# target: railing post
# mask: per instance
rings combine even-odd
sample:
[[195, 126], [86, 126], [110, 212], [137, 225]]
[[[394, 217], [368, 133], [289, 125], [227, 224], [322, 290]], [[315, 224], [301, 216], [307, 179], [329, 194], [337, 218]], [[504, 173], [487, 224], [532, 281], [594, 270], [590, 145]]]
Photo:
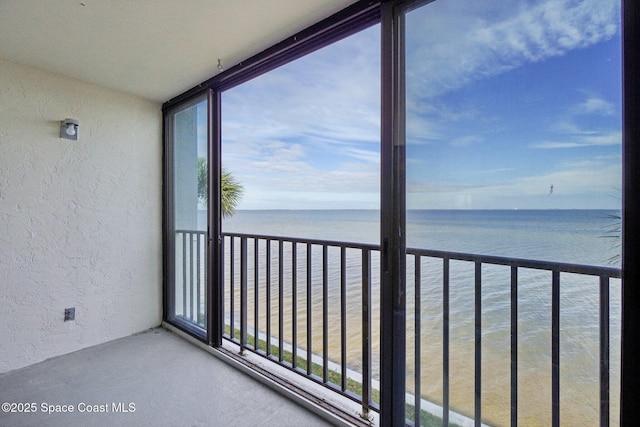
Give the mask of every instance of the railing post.
[[421, 256], [415, 253], [414, 258], [414, 327], [415, 331], [414, 344], [414, 369], [415, 373], [414, 378], [414, 422], [416, 427], [420, 427], [421, 421], [421, 334]]
[[297, 366], [297, 346], [298, 348], [297, 339], [297, 253], [296, 242], [292, 240], [292, 367], [295, 369]]
[[201, 278], [200, 280], [201, 272], [200, 264], [201, 262], [201, 233], [196, 233], [197, 249], [197, 264], [196, 273], [197, 277], [196, 282], [196, 324], [202, 324], [200, 317], [201, 309], [200, 310], [201, 300]]
[[284, 329], [284, 315], [283, 311], [284, 301], [284, 283], [283, 279], [284, 273], [283, 260], [284, 256], [283, 251], [283, 241], [278, 239], [278, 271], [279, 275], [278, 284], [279, 293], [278, 298], [279, 309], [278, 316], [278, 358], [279, 362], [283, 362], [283, 347], [284, 341], [283, 337]]
[[553, 270], [552, 275], [552, 427], [560, 427], [560, 272], [557, 270]]
[[235, 337], [235, 239], [232, 235], [229, 238], [229, 269], [230, 291], [230, 338], [233, 340]]
[[346, 391], [347, 364], [346, 353], [347, 353], [346, 344], [346, 322], [347, 310], [346, 297], [347, 299], [346, 290], [346, 248], [341, 246], [341, 257], [340, 261], [341, 265], [340, 272], [340, 295], [341, 329], [341, 390]]
[[266, 239], [265, 258], [266, 256], [265, 277], [265, 287], [266, 309], [266, 354], [268, 357], [271, 353], [271, 239]]
[[194, 251], [194, 233], [190, 232], [188, 237], [189, 243], [189, 319], [192, 323], [194, 320], [194, 297], [195, 293], [194, 282], [194, 277], [196, 268], [194, 266], [194, 260], [195, 256]]
[[443, 423], [443, 427], [447, 427], [449, 424], [449, 314], [450, 316], [449, 309], [450, 304], [449, 299], [450, 294], [449, 290], [450, 272], [450, 262], [449, 258], [443, 258]]
[[327, 266], [328, 258], [328, 249], [327, 244], [323, 245], [322, 260], [322, 275], [323, 311], [323, 371], [322, 375], [323, 383], [327, 384], [328, 378], [328, 270]]
[[474, 422], [476, 427], [480, 427], [482, 414], [481, 407], [482, 398], [481, 385], [482, 374], [481, 370], [482, 364], [482, 331], [481, 327], [482, 307], [482, 278], [481, 274], [482, 264], [479, 260], [475, 264], [475, 406]]
[[258, 342], [259, 344], [259, 240], [256, 236], [254, 239], [254, 349], [257, 351], [259, 348]]
[[247, 237], [241, 237], [241, 246], [240, 285], [241, 286], [240, 299], [241, 310], [240, 317], [241, 317], [240, 324], [240, 353], [244, 355], [245, 348], [247, 344]]
[[610, 367], [609, 352], [610, 348], [609, 331], [609, 278], [606, 276], [600, 276], [600, 427], [608, 427], [610, 423], [609, 418], [610, 392], [610, 383], [609, 373]]
[[307, 243], [306, 248], [306, 287], [307, 329], [307, 375], [312, 375], [312, 257], [312, 247], [311, 243]]
[[517, 266], [511, 266], [511, 300], [510, 304], [511, 314], [511, 350], [510, 348], [511, 357], [511, 427], [516, 427], [518, 418], [518, 399], [517, 395], [518, 383], [518, 270]]
[[183, 235], [183, 282], [182, 281], [183, 287], [183, 317], [186, 321], [187, 317], [187, 232], [184, 232]]
[[362, 249], [362, 355], [363, 359], [362, 366], [362, 412], [361, 417], [369, 421], [369, 415], [371, 396], [371, 266], [371, 254], [369, 249]]

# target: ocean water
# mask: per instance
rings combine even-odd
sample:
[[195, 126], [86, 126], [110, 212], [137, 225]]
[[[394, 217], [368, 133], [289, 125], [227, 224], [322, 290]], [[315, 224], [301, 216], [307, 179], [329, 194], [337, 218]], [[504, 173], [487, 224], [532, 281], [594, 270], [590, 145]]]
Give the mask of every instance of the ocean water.
[[[617, 266], [620, 241], [612, 231], [620, 224], [615, 217], [619, 212], [611, 210], [414, 210], [407, 213], [407, 246], [411, 248], [421, 248], [503, 256], [603, 266]], [[223, 232], [249, 233], [363, 243], [380, 244], [380, 212], [373, 210], [255, 210], [237, 212], [234, 216], [223, 221]]]
[[[616, 211], [594, 210], [553, 210], [473, 211], [426, 210], [407, 212], [407, 247], [421, 248], [610, 267], [619, 267], [620, 240], [615, 231], [619, 224]], [[561, 274], [560, 350], [561, 354], [561, 425], [597, 425], [599, 418], [599, 279], [577, 275]], [[518, 406], [519, 425], [550, 425], [551, 414], [551, 272], [522, 269], [519, 273], [518, 296]], [[483, 421], [492, 425], [509, 425], [510, 397], [510, 273], [509, 267], [484, 266], [482, 272], [482, 405]], [[408, 258], [407, 266], [407, 389], [414, 392], [415, 354], [415, 319], [419, 315], [420, 364], [421, 396], [439, 405], [442, 401], [442, 315], [442, 260], [428, 258], [421, 261], [422, 276], [419, 286], [420, 312], [415, 311], [416, 295], [413, 258]], [[378, 244], [380, 239], [379, 212], [366, 210], [275, 211], [241, 211], [223, 221], [223, 232], [230, 232]], [[451, 261], [450, 278], [450, 407], [458, 413], [472, 415], [474, 410], [474, 267], [472, 263]], [[297, 317], [284, 307], [284, 341], [293, 342], [293, 317], [297, 327], [295, 338], [302, 349], [306, 346], [307, 312], [312, 312], [312, 353], [322, 354], [322, 302], [319, 251], [312, 247], [312, 304], [306, 306], [306, 247], [297, 249]], [[345, 349], [349, 368], [359, 370], [361, 366], [361, 333], [360, 252], [347, 251], [347, 345]], [[620, 322], [620, 281], [612, 278], [610, 311], [611, 359], [611, 423], [616, 426], [618, 413]], [[341, 346], [339, 298], [340, 264], [337, 253], [329, 253], [329, 311], [332, 325], [327, 329], [330, 359], [339, 362]], [[372, 258], [373, 335], [372, 340], [374, 377], [379, 378], [379, 255], [374, 252]], [[260, 265], [257, 284], [249, 279], [249, 305], [254, 303], [252, 289], [258, 287], [260, 313], [257, 322], [250, 308], [248, 322], [264, 332], [269, 321], [273, 332], [278, 330], [276, 308], [272, 309], [272, 320], [265, 317], [264, 267]], [[230, 276], [226, 265], [226, 315], [233, 311], [239, 320], [238, 287], [234, 288], [234, 308], [230, 304]], [[294, 297], [291, 272], [285, 269], [284, 300], [289, 303]], [[253, 277], [253, 254], [249, 250], [249, 278]], [[277, 307], [277, 294], [272, 290], [271, 306]], [[292, 257], [287, 249], [283, 263], [288, 266]], [[278, 262], [272, 250], [272, 264]], [[272, 269], [272, 283], [278, 282]]]

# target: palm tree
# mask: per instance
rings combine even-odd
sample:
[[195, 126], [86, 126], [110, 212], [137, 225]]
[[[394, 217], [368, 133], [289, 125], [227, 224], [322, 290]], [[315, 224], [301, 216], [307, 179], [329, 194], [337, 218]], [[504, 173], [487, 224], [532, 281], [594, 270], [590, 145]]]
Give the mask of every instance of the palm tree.
[[[223, 169], [221, 176], [221, 197], [222, 213], [223, 217], [228, 217], [233, 215], [243, 193], [243, 186], [235, 179], [231, 173]], [[199, 201], [206, 202], [208, 199], [208, 166], [205, 157], [198, 157], [197, 168], [198, 188], [197, 193]]]
[[231, 173], [223, 169], [221, 176], [221, 197], [222, 213], [223, 217], [232, 216], [235, 212], [236, 207], [242, 197], [243, 191], [243, 186], [237, 181], [235, 179]]

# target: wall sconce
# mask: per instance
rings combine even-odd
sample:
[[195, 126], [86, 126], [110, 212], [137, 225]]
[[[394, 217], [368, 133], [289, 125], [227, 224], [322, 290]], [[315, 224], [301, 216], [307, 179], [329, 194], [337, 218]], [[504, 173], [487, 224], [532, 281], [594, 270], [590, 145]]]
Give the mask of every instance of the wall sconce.
[[74, 119], [67, 118], [61, 122], [60, 127], [60, 137], [65, 139], [76, 140], [78, 139], [78, 131], [79, 121]]

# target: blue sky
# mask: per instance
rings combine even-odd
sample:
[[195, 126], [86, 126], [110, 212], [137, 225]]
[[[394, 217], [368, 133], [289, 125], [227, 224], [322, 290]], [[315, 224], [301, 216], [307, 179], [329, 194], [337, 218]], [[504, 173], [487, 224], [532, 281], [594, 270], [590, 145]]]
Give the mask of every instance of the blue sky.
[[[488, 1], [439, 0], [407, 14], [407, 202], [410, 209], [619, 208], [621, 170], [620, 15], [618, 2], [608, 0]], [[223, 93], [223, 164], [246, 188], [239, 209], [375, 209], [379, 208], [380, 68], [380, 27], [375, 26]]]

